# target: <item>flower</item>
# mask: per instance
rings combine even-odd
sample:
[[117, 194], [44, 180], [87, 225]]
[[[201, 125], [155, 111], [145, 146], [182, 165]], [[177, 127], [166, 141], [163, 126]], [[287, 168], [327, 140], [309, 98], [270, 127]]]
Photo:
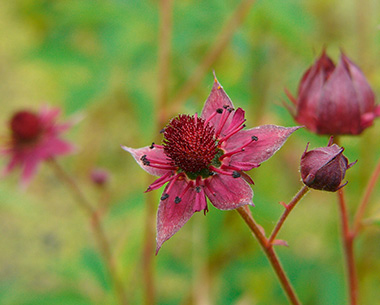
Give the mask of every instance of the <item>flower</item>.
[[298, 96], [296, 100], [287, 90], [286, 93], [296, 108], [289, 107], [297, 122], [304, 125], [313, 132], [318, 134], [337, 135], [349, 134], [354, 135], [360, 134], [363, 130], [372, 125], [375, 118], [380, 116], [380, 105], [375, 105], [375, 97], [373, 92], [365, 77], [360, 69], [342, 53], [338, 64], [336, 67], [333, 62], [326, 54], [324, 49], [320, 57], [306, 72], [301, 79], [298, 90]]
[[151, 191], [159, 188], [167, 183], [159, 203], [157, 218], [157, 253], [163, 243], [176, 233], [191, 217], [195, 213], [203, 210], [205, 214], [208, 210], [206, 196], [216, 208], [223, 210], [230, 210], [246, 205], [253, 205], [252, 201], [253, 193], [249, 184], [253, 184], [252, 180], [245, 172], [257, 167], [264, 161], [268, 159], [284, 144], [286, 140], [298, 127], [287, 128], [273, 125], [267, 125], [245, 130], [244, 110], [240, 108], [235, 109], [231, 101], [215, 77], [213, 87], [200, 115], [180, 115], [172, 119], [163, 131], [164, 137], [162, 145], [155, 144], [137, 149], [122, 146], [122, 148], [131, 154], [142, 168], [150, 174], [160, 177], [149, 186], [147, 191]]
[[327, 147], [322, 147], [307, 151], [309, 143], [307, 145], [305, 151], [301, 157], [300, 168], [301, 176], [304, 184], [314, 189], [334, 192], [345, 186], [348, 182], [341, 184], [345, 176], [346, 170], [353, 166], [356, 162], [356, 161], [348, 165], [348, 160], [343, 154], [344, 149], [333, 143], [333, 137], [331, 137]]
[[69, 128], [72, 124], [57, 124], [56, 120], [60, 113], [59, 108], [51, 108], [43, 107], [38, 114], [28, 110], [22, 110], [14, 114], [10, 121], [10, 139], [0, 151], [1, 154], [9, 157], [9, 162], [3, 171], [2, 175], [5, 176], [18, 166], [22, 168], [21, 184], [24, 188], [29, 184], [33, 176], [36, 172], [39, 164], [43, 161], [54, 157], [58, 155], [63, 155], [73, 152], [74, 148], [72, 145], [64, 141], [59, 138], [60, 134]]

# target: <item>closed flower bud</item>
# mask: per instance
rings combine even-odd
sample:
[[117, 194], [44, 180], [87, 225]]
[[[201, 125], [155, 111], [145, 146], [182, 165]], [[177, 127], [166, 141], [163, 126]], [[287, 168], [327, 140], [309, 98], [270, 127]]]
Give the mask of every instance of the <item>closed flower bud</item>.
[[90, 177], [93, 183], [99, 186], [104, 186], [109, 182], [110, 176], [108, 171], [102, 168], [93, 168], [90, 174]]
[[346, 134], [355, 135], [359, 134], [365, 129], [373, 124], [374, 119], [380, 115], [380, 105], [375, 105], [375, 97], [371, 88], [361, 70], [342, 53], [340, 59], [339, 63], [335, 66], [333, 62], [326, 54], [325, 49], [319, 59], [306, 72], [303, 76], [299, 85], [297, 98], [295, 98], [288, 92], [286, 92], [288, 96], [295, 106], [295, 109], [290, 109], [298, 123], [305, 125], [308, 129], [317, 134], [338, 135], [342, 135]]
[[314, 189], [335, 192], [347, 184], [346, 181], [343, 185], [342, 182], [345, 176], [346, 170], [356, 163], [356, 162], [349, 164], [347, 159], [343, 154], [344, 149], [335, 144], [332, 144], [333, 138], [331, 137], [327, 147], [322, 147], [307, 151], [309, 142], [301, 158], [300, 169], [302, 179], [304, 184]]

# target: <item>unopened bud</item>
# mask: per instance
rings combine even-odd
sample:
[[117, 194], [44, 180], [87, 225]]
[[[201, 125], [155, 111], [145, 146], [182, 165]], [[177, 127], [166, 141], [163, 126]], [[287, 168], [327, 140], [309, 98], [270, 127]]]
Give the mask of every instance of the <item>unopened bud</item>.
[[109, 180], [109, 174], [107, 170], [100, 168], [94, 168], [91, 172], [91, 179], [96, 185], [100, 186], [104, 186]]
[[304, 184], [314, 189], [335, 192], [347, 184], [347, 182], [341, 184], [345, 176], [346, 170], [356, 163], [356, 161], [350, 164], [349, 165], [348, 160], [343, 154], [344, 149], [333, 143], [332, 145], [333, 139], [331, 137], [327, 147], [322, 147], [307, 151], [309, 142], [301, 158], [300, 167], [301, 176]]

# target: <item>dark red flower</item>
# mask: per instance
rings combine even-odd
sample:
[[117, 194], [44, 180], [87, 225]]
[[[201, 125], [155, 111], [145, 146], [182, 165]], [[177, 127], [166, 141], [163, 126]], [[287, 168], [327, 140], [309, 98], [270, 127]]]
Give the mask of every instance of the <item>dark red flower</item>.
[[361, 70], [342, 53], [339, 63], [336, 67], [333, 62], [326, 54], [325, 49], [319, 59], [305, 72], [299, 85], [297, 98], [295, 98], [288, 92], [286, 93], [295, 106], [295, 109], [290, 109], [294, 116], [297, 122], [304, 125], [313, 132], [318, 134], [337, 135], [349, 134], [354, 135], [360, 134], [363, 130], [372, 125], [375, 118], [380, 116], [380, 105], [375, 105], [375, 97], [371, 88]]
[[0, 154], [7, 155], [11, 159], [1, 175], [6, 175], [10, 172], [17, 166], [22, 167], [21, 185], [26, 187], [35, 173], [39, 164], [43, 161], [56, 156], [71, 153], [75, 149], [72, 145], [64, 141], [59, 138], [60, 134], [69, 128], [72, 124], [58, 124], [55, 122], [60, 112], [58, 108], [53, 109], [43, 108], [38, 114], [31, 111], [25, 110], [20, 111], [14, 114], [10, 121], [10, 129], [11, 135], [8, 143], [0, 149]]
[[309, 144], [309, 142], [301, 158], [300, 167], [301, 176], [304, 184], [314, 189], [335, 192], [347, 184], [348, 183], [341, 184], [345, 176], [346, 170], [350, 168], [356, 162], [349, 164], [347, 159], [343, 154], [344, 149], [333, 143], [333, 138], [331, 137], [327, 147], [322, 147], [307, 151]]
[[206, 196], [216, 208], [223, 210], [234, 209], [244, 205], [252, 204], [253, 193], [249, 183], [253, 183], [252, 179], [244, 172], [256, 167], [269, 158], [284, 144], [289, 135], [293, 133], [298, 127], [287, 128], [273, 125], [267, 125], [245, 130], [244, 110], [240, 108], [235, 109], [231, 101], [215, 77], [215, 83], [200, 115], [180, 115], [172, 119], [163, 131], [164, 139], [162, 145], [153, 144], [139, 149], [134, 149], [123, 146], [122, 148], [130, 153], [144, 170], [153, 175], [160, 177], [148, 187], [147, 191], [155, 190], [167, 184], [161, 197], [157, 218], [157, 250], [186, 223], [195, 212], [208, 210]]

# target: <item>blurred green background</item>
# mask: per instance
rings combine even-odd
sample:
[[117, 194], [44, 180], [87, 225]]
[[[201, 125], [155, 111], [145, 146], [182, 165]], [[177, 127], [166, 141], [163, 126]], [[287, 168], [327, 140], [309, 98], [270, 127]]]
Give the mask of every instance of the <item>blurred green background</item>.
[[[120, 149], [120, 144], [136, 147], [148, 145], [157, 137], [157, 92], [161, 84], [158, 74], [158, 56], [160, 13], [159, 1], [135, 0], [15, 0], [0, 2], [0, 128], [1, 140], [8, 136], [7, 123], [13, 112], [22, 108], [38, 109], [40, 105], [49, 104], [63, 107], [66, 118], [79, 114], [84, 118], [64, 137], [77, 145], [79, 153], [60, 159], [60, 163], [72, 174], [94, 204], [105, 204], [109, 207], [103, 221], [130, 304], [145, 304], [142, 255], [144, 244], [144, 226], [147, 204], [145, 190], [150, 180], [129, 155]], [[245, 108], [248, 127], [264, 124], [296, 125], [281, 103], [286, 99], [283, 89], [287, 88], [295, 94], [300, 76], [311, 64], [324, 46], [336, 62], [341, 49], [363, 69], [377, 96], [380, 92], [380, 3], [375, 0], [309, 0], [259, 0], [253, 4], [227, 44], [199, 79], [199, 83], [179, 106], [182, 113], [199, 113], [213, 83], [213, 69], [235, 105]], [[0, 182], [0, 304], [21, 305], [118, 304], [112, 285], [94, 241], [88, 219], [78, 207], [71, 194], [48, 167], [44, 164], [28, 189], [22, 193], [18, 187], [18, 175], [14, 173]], [[219, 211], [211, 206], [206, 218], [199, 212], [172, 238], [164, 244], [158, 256], [154, 257], [155, 304], [287, 304], [286, 299], [266, 258], [237, 213]], [[278, 247], [277, 251], [303, 304], [346, 304], [347, 300], [336, 198], [335, 194], [312, 191], [291, 214], [279, 237], [288, 241], [290, 248]], [[218, 1], [183, 0], [173, 1], [172, 16], [171, 59], [167, 105], [175, 97], [200, 63], [240, 3], [236, 0]], [[312, 147], [326, 145], [328, 137], [317, 137], [304, 129], [295, 133], [274, 157], [250, 173], [254, 180], [254, 217], [269, 233], [284, 209], [278, 201], [289, 201], [301, 186], [298, 169], [300, 157], [308, 141]], [[356, 250], [361, 304], [376, 304], [380, 298], [380, 227], [380, 192], [377, 186], [366, 213], [367, 225], [357, 241]], [[360, 137], [342, 137], [341, 142], [350, 161], [360, 160], [345, 176], [349, 181], [346, 190], [351, 216], [358, 203], [369, 176], [379, 157], [380, 119]], [[88, 176], [93, 167], [105, 167], [112, 175], [105, 189], [95, 188]], [[154, 191], [156, 210], [161, 191]]]

